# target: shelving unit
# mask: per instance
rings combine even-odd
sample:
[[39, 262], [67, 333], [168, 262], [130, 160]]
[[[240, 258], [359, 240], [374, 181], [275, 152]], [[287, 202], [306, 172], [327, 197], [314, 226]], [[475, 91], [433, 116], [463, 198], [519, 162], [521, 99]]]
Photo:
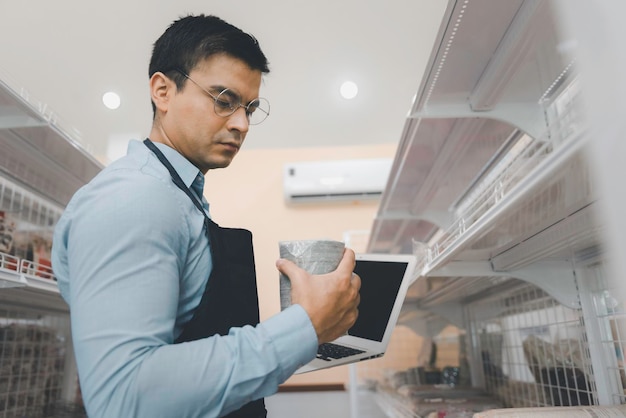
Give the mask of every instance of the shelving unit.
[[[606, 277], [606, 256], [603, 250], [603, 223], [597, 211], [598, 191], [588, 158], [589, 133], [581, 106], [581, 86], [574, 51], [560, 33], [554, 2], [547, 0], [513, 0], [499, 3], [488, 0], [450, 0], [425, 74], [408, 115], [385, 192], [371, 231], [367, 250], [371, 252], [415, 254], [419, 261], [418, 279], [409, 292], [399, 323], [430, 339], [450, 323], [460, 329], [458, 366], [474, 387], [484, 389], [506, 407], [621, 404], [626, 401], [622, 334], [624, 330], [623, 306]], [[417, 412], [408, 413], [400, 395], [385, 393], [382, 401], [390, 416], [418, 416]]]
[[70, 332], [69, 309], [61, 297], [51, 267], [49, 254], [54, 226], [73, 193], [101, 170], [102, 165], [83, 150], [75, 136], [68, 133], [47, 106], [32, 99], [24, 89], [19, 93], [0, 79], [0, 362], [2, 369], [0, 376], [0, 417], [22, 416], [37, 417], [68, 416], [85, 416], [80, 406], [78, 384]]

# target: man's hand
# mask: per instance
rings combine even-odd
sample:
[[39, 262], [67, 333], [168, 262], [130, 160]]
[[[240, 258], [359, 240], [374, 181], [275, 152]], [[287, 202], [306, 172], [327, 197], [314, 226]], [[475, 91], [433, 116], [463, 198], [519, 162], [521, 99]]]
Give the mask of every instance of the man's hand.
[[359, 291], [361, 283], [360, 278], [353, 272], [355, 265], [355, 255], [351, 249], [346, 249], [339, 265], [336, 270], [330, 273], [321, 275], [313, 275], [300, 268], [292, 262], [284, 259], [279, 259], [276, 263], [277, 269], [291, 280], [291, 300], [293, 304], [300, 304], [308, 314], [316, 331], [319, 344], [331, 341], [345, 334], [350, 327], [354, 324], [358, 315], [358, 307], [360, 300]]

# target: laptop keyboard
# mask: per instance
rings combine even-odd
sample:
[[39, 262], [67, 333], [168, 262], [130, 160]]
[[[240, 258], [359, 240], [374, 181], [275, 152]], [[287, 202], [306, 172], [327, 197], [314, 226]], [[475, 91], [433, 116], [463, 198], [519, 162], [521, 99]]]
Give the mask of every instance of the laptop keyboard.
[[318, 346], [317, 358], [322, 360], [329, 361], [333, 359], [339, 359], [350, 356], [362, 353], [365, 351], [330, 343], [324, 343]]

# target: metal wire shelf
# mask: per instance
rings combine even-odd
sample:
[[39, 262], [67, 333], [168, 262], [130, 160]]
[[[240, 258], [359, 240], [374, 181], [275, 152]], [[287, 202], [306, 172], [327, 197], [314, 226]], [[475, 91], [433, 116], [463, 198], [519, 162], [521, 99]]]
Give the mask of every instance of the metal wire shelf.
[[[467, 193], [465, 199], [457, 203], [455, 220], [448, 229], [439, 231], [420, 251], [424, 253], [423, 271], [424, 275], [449, 259], [474, 234], [476, 239], [481, 237], [477, 231], [489, 224], [492, 229], [496, 218], [508, 213], [515, 213], [517, 203], [534, 192], [538, 199], [530, 209], [535, 212], [519, 220], [516, 224], [531, 228], [524, 222], [528, 219], [546, 220], [555, 209], [550, 206], [561, 208], [569, 207], [581, 202], [589, 202], [593, 197], [593, 188], [584, 162], [576, 158], [576, 153], [581, 149], [584, 139], [581, 123], [569, 126], [568, 130], [554, 127], [561, 126], [574, 119], [580, 119], [580, 112], [575, 98], [569, 90], [567, 98], [572, 101], [564, 104], [559, 101], [560, 109], [541, 138], [532, 139], [523, 134], [508, 152], [474, 188], [471, 192]], [[558, 186], [551, 188], [558, 170], [563, 170], [562, 179], [571, 173], [576, 173], [577, 189]], [[517, 231], [520, 236], [524, 231]]]
[[80, 417], [85, 416], [75, 394], [68, 386], [72, 386], [76, 391], [77, 385], [67, 385], [68, 373], [74, 363], [71, 354], [69, 334], [69, 316], [44, 314], [35, 310], [11, 307], [4, 305], [0, 310], [0, 417], [32, 417], [36, 418], [51, 417]]

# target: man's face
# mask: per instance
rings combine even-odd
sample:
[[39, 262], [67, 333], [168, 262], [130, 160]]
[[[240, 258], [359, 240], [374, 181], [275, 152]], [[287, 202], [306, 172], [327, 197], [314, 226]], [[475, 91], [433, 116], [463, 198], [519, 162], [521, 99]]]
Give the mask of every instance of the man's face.
[[210, 169], [228, 167], [242, 145], [249, 128], [245, 109], [240, 107], [231, 115], [226, 117], [218, 116], [215, 112], [215, 101], [204, 89], [216, 96], [226, 88], [238, 95], [244, 105], [258, 97], [262, 75], [260, 71], [250, 69], [243, 61], [223, 54], [214, 55], [198, 64], [189, 74], [190, 80], [186, 80], [184, 88], [172, 94], [166, 109], [160, 116], [160, 123], [165, 142], [192, 162], [204, 174]]

